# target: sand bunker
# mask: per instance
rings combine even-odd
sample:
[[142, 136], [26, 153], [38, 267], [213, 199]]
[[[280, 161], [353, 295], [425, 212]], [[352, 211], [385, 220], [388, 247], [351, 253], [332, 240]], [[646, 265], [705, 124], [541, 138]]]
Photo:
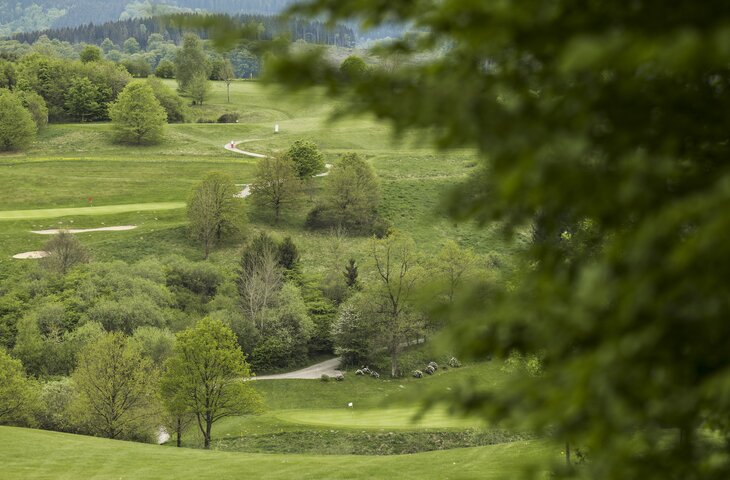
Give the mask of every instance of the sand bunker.
[[[137, 226], [128, 225], [126, 226], [118, 226], [106, 227], [83, 229], [64, 229], [72, 234], [102, 231], [123, 231], [132, 230], [137, 228]], [[31, 233], [43, 235], [54, 235], [59, 233], [62, 229], [50, 229], [48, 230], [32, 231]]]
[[243, 187], [242, 191], [239, 193], [234, 195], [234, 197], [239, 198], [246, 198], [251, 195], [250, 189], [250, 185], [246, 184], [241, 184], [243, 185], [236, 185]]
[[20, 253], [13, 256], [12, 258], [17, 259], [39, 259], [47, 257], [50, 253], [43, 251], [32, 251], [30, 252]]

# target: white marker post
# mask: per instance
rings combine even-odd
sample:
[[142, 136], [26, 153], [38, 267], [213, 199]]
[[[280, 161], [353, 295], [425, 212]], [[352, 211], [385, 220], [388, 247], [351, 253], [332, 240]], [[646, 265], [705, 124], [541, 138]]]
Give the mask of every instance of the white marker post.
[[275, 128], [274, 130], [275, 134], [278, 134], [279, 132], [279, 124], [275, 124]]

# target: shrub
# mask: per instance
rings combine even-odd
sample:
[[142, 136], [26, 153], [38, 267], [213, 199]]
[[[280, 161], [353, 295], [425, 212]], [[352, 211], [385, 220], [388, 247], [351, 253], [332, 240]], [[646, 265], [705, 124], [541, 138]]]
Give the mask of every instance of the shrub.
[[237, 123], [239, 119], [239, 114], [237, 113], [226, 113], [222, 115], [217, 119], [217, 123]]
[[30, 112], [24, 108], [20, 98], [7, 90], [0, 89], [0, 151], [7, 151], [20, 150], [29, 146], [35, 138], [37, 127]]
[[321, 379], [322, 382], [329, 382], [330, 378], [330, 376], [326, 374], [322, 374], [320, 379]]

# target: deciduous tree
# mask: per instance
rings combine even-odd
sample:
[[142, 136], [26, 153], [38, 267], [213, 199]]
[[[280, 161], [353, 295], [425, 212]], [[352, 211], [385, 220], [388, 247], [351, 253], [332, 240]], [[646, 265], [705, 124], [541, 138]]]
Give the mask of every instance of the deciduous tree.
[[275, 221], [278, 224], [282, 208], [296, 201], [301, 193], [301, 183], [296, 171], [294, 163], [288, 156], [278, 155], [273, 155], [260, 159], [254, 181], [251, 185], [251, 197], [256, 204], [269, 208], [274, 211]]
[[194, 190], [188, 202], [187, 212], [192, 236], [202, 244], [206, 260], [211, 250], [222, 238], [226, 234], [240, 233], [245, 219], [242, 201], [234, 197], [236, 188], [230, 176], [222, 173], [214, 172], [208, 174]]
[[161, 140], [164, 126], [166, 122], [167, 115], [164, 109], [157, 100], [151, 87], [145, 81], [137, 81], [129, 83], [120, 94], [116, 102], [110, 107], [109, 111], [112, 121], [116, 140], [124, 143], [145, 144], [157, 143]]
[[37, 387], [26, 377], [21, 362], [13, 358], [0, 347], [0, 424], [19, 424], [23, 425], [29, 422], [38, 393]]
[[42, 260], [42, 264], [48, 269], [64, 275], [74, 266], [81, 263], [85, 263], [89, 261], [89, 255], [86, 249], [75, 236], [66, 230], [61, 230], [48, 241], [44, 246], [44, 250], [48, 255]]
[[232, 331], [219, 320], [205, 318], [192, 327], [180, 332], [177, 337], [173, 355], [167, 362], [162, 384], [165, 392], [181, 404], [175, 409], [192, 413], [203, 436], [205, 449], [210, 448], [213, 423], [225, 417], [253, 412], [259, 408], [261, 401], [259, 395], [245, 379], [250, 376], [249, 367]]
[[106, 334], [86, 347], [79, 355], [77, 369], [71, 374], [79, 394], [75, 410], [92, 433], [100, 434], [108, 438], [133, 438], [150, 429], [149, 421], [155, 410], [157, 381], [157, 376], [150, 360], [142, 356], [137, 346], [128, 342], [124, 334], [117, 332]]

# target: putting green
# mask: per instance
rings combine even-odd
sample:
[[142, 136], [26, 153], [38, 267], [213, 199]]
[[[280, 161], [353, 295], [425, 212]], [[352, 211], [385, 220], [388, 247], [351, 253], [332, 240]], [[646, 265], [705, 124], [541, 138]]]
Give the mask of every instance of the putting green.
[[432, 409], [417, 421], [413, 421], [418, 411], [414, 408], [396, 408], [359, 410], [355, 408], [341, 409], [313, 410], [285, 410], [272, 413], [279, 419], [291, 423], [308, 425], [329, 426], [343, 428], [372, 429], [436, 429], [451, 428], [458, 429], [482, 427], [484, 425], [473, 419], [462, 418], [451, 415], [444, 409]]
[[185, 202], [163, 202], [161, 203], [152, 203], [130, 204], [87, 207], [26, 210], [0, 211], [0, 220], [21, 220], [30, 219], [53, 218], [71, 216], [89, 216], [114, 214], [132, 212], [170, 210], [184, 208]]

